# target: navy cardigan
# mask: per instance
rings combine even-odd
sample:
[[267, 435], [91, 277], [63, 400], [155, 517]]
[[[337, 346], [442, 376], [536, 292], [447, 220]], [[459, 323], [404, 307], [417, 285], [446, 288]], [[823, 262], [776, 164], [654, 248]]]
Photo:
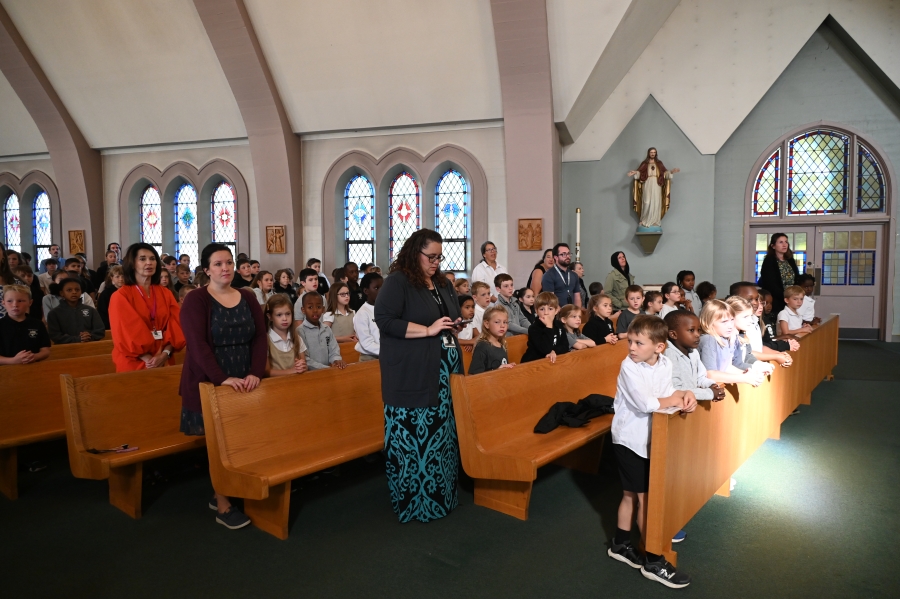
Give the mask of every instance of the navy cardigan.
[[[214, 353], [210, 323], [211, 307], [211, 297], [206, 286], [191, 291], [185, 298], [180, 313], [180, 322], [187, 343], [187, 347], [179, 390], [184, 408], [192, 412], [201, 412], [199, 382], [210, 382], [219, 386], [227, 377], [219, 366]], [[248, 289], [237, 289], [248, 304], [253, 317], [256, 330], [251, 344], [251, 365], [249, 373], [261, 379], [265, 376], [265, 372], [268, 353], [267, 337], [268, 333], [263, 312], [255, 295]]]
[[[396, 407], [415, 408], [439, 406], [439, 388], [442, 335], [411, 339], [404, 338], [410, 322], [428, 327], [442, 316], [441, 311], [429, 289], [413, 287], [403, 272], [395, 272], [386, 277], [376, 300], [374, 310], [376, 324], [380, 331], [380, 351], [379, 358], [381, 373], [382, 397], [385, 404]], [[454, 320], [460, 317], [457, 295], [452, 285], [448, 282], [443, 286], [437, 286], [450, 318]]]

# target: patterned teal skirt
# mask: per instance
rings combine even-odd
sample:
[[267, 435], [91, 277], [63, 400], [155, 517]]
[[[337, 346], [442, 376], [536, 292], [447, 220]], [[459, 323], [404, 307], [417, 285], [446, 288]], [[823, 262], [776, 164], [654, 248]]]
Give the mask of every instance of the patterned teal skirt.
[[439, 377], [439, 406], [423, 408], [401, 408], [384, 405], [386, 469], [392, 505], [401, 523], [416, 520], [426, 522], [446, 516], [458, 505], [457, 488], [459, 461], [458, 442], [450, 390], [450, 374], [462, 374], [461, 359], [458, 347], [442, 349]]

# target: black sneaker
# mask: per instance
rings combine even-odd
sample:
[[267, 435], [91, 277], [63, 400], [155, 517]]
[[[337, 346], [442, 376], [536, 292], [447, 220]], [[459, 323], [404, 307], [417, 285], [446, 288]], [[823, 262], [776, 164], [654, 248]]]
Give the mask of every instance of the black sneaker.
[[214, 494], [208, 504], [208, 506], [211, 510], [218, 511], [218, 505], [216, 495]]
[[643, 558], [629, 542], [621, 544], [617, 544], [612, 539], [607, 553], [610, 557], [626, 564], [633, 568], [637, 569], [641, 568], [644, 562]]
[[234, 530], [242, 528], [250, 524], [251, 522], [250, 518], [244, 514], [232, 505], [225, 513], [217, 513], [216, 522], [223, 525], [229, 529]]
[[690, 577], [683, 573], [679, 573], [673, 565], [664, 559], [656, 562], [645, 562], [641, 569], [642, 575], [646, 578], [660, 583], [671, 588], [683, 588], [689, 585], [691, 581]]

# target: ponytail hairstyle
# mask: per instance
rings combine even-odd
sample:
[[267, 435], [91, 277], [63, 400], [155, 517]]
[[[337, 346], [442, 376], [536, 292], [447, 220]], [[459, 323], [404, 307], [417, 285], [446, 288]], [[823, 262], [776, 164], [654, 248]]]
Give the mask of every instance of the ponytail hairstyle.
[[[268, 329], [273, 329], [273, 323], [272, 316], [274, 311], [280, 307], [288, 307], [293, 313], [293, 305], [290, 300], [286, 295], [279, 293], [273, 293], [266, 302], [264, 312], [266, 317]], [[290, 335], [293, 345], [294, 359], [301, 359], [300, 350], [301, 343], [296, 327], [290, 326]]]
[[[338, 297], [340, 290], [345, 288], [349, 291], [349, 286], [345, 283], [339, 281], [333, 284], [330, 288], [328, 294], [326, 311], [335, 314], [339, 306]], [[346, 310], [350, 311], [349, 304]], [[364, 279], [368, 274], [363, 277]]]
[[658, 298], [663, 298], [663, 294], [658, 291], [646, 291], [644, 295], [643, 301], [641, 305], [641, 309], [646, 312], [650, 304], [654, 302]]
[[726, 347], [730, 342], [717, 334], [715, 330], [714, 323], [720, 320], [725, 316], [734, 316], [734, 311], [725, 301], [714, 299], [716, 300], [708, 300], [703, 306], [700, 316], [700, 323], [702, 332], [711, 336], [716, 340], [720, 347]]
[[[562, 308], [558, 316], [559, 321], [565, 326], [563, 321], [574, 313], [577, 313], [583, 320], [583, 315], [581, 309], [573, 304], [568, 304]], [[579, 327], [573, 332], [578, 333], [581, 331], [581, 327]], [[582, 326], [584, 324], [582, 321]]]

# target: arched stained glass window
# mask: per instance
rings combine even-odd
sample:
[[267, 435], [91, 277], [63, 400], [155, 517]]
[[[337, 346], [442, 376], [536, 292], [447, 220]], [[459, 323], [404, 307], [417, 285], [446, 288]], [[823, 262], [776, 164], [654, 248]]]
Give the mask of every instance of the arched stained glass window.
[[213, 242], [229, 246], [234, 255], [236, 251], [236, 196], [233, 186], [226, 181], [222, 181], [213, 191], [211, 206], [211, 238]]
[[779, 207], [780, 158], [781, 151], [779, 147], [768, 159], [759, 172], [753, 191], [753, 216], [777, 216]]
[[9, 250], [21, 251], [21, 237], [20, 222], [19, 201], [16, 194], [11, 193], [4, 203], [4, 222], [6, 249]]
[[389, 199], [390, 213], [389, 217], [390, 229], [390, 260], [393, 261], [407, 239], [420, 228], [420, 195], [418, 183], [408, 172], [404, 171], [395, 177], [389, 188]]
[[829, 130], [814, 130], [799, 135], [789, 142], [789, 154], [787, 192], [787, 207], [788, 215], [812, 215], [845, 214], [847, 210], [850, 152], [850, 141], [849, 136]]
[[141, 196], [140, 204], [141, 226], [141, 240], [145, 243], [151, 245], [156, 249], [158, 253], [162, 253], [162, 227], [161, 200], [159, 190], [153, 185], [149, 185], [144, 191]]
[[457, 171], [450, 169], [441, 176], [435, 188], [435, 230], [440, 233], [443, 239], [442, 250], [444, 258], [440, 268], [444, 271], [459, 272], [467, 272], [467, 254], [469, 203], [468, 186], [464, 177]]
[[193, 186], [189, 184], [183, 184], [176, 192], [174, 200], [175, 236], [175, 251], [178, 258], [183, 254], [190, 256], [191, 264], [199, 264], [199, 244], [197, 214], [197, 195]]
[[52, 244], [52, 235], [50, 201], [47, 192], [42, 190], [36, 196], [33, 201], [32, 224], [33, 222], [33, 242], [38, 265], [43, 260], [50, 257], [49, 249]]
[[344, 200], [345, 242], [346, 246], [347, 260], [358, 264], [375, 262], [375, 198], [374, 189], [370, 181], [364, 175], [355, 175], [345, 187]]
[[875, 213], [885, 211], [885, 189], [883, 172], [876, 158], [864, 144], [858, 142], [858, 159], [857, 163], [858, 179], [857, 212]]

